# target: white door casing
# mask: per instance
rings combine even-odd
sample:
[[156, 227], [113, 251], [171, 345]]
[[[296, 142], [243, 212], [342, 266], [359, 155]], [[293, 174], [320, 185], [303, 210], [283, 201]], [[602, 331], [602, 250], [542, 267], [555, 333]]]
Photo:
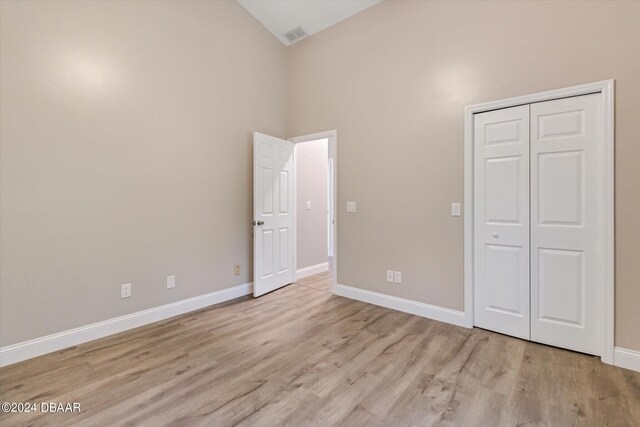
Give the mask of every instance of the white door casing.
[[293, 253], [294, 247], [293, 236], [293, 143], [254, 131], [254, 164], [253, 168], [254, 182], [254, 279], [253, 295], [257, 297], [293, 282], [294, 278], [294, 266]]
[[333, 248], [334, 244], [333, 239], [334, 216], [333, 195], [334, 190], [333, 175], [333, 159], [329, 157], [328, 162], [328, 183], [327, 200], [328, 212], [327, 217], [328, 225], [327, 229], [328, 235], [328, 256], [333, 258]]
[[600, 300], [604, 279], [603, 259], [604, 213], [603, 186], [604, 138], [602, 93], [592, 94], [531, 104], [531, 340], [595, 355], [601, 355], [602, 313]]
[[474, 324], [480, 327], [530, 340], [529, 207], [529, 105], [475, 114], [474, 125], [474, 229], [475, 233], [474, 252]]

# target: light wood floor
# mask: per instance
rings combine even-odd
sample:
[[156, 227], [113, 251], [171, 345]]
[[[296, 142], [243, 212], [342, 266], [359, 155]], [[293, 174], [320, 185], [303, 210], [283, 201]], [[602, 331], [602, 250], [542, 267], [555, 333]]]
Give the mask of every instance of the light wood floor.
[[[0, 402], [81, 402], [81, 414], [0, 414], [0, 425], [69, 425], [110, 426], [127, 425], [170, 426], [197, 425], [226, 426], [238, 425], [345, 426], [506, 426], [527, 425], [572, 426], [640, 426], [640, 374], [603, 364], [596, 358], [524, 341], [477, 329], [470, 330], [339, 297], [322, 290], [294, 284], [257, 299], [249, 298], [182, 316], [0, 369]], [[331, 280], [329, 272], [308, 281]]]
[[311, 288], [328, 292], [333, 292], [333, 284], [335, 280], [332, 258], [329, 258], [329, 271], [325, 273], [313, 275], [297, 280], [295, 283], [299, 285]]

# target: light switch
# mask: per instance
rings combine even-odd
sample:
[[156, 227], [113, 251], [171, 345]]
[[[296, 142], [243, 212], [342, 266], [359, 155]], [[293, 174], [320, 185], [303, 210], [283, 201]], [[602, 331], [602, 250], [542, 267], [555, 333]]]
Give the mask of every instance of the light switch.
[[175, 287], [176, 280], [175, 279], [175, 275], [171, 275], [166, 277], [166, 286], [169, 290], [170, 289]]
[[306, 210], [310, 210], [311, 208], [311, 201], [306, 201]]
[[394, 271], [394, 282], [400, 284], [402, 283], [402, 273], [399, 271]]
[[461, 204], [456, 202], [451, 204], [451, 215], [454, 216], [461, 216]]
[[356, 202], [352, 201], [351, 202], [347, 202], [347, 212], [353, 213], [351, 212], [356, 212]]

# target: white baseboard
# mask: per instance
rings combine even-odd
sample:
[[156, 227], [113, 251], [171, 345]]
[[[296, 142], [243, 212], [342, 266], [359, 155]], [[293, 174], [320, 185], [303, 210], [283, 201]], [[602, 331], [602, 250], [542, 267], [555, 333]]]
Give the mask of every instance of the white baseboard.
[[441, 307], [384, 294], [343, 285], [336, 284], [335, 294], [341, 296], [369, 303], [404, 312], [435, 320], [463, 327], [468, 327], [466, 321], [464, 312]]
[[252, 282], [233, 287], [141, 311], [53, 334], [0, 348], [0, 367], [8, 365], [97, 339], [179, 315], [244, 296], [252, 292]]
[[614, 347], [614, 359], [613, 364], [616, 366], [640, 372], [640, 351], [632, 350], [619, 347]]
[[329, 269], [329, 262], [325, 262], [319, 264], [308, 267], [303, 268], [296, 271], [296, 280], [313, 275], [328, 271]]

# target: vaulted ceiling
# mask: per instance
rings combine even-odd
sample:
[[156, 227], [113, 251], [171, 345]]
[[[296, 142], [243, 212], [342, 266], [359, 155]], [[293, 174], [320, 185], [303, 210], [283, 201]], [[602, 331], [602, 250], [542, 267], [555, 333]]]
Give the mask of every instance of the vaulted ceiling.
[[304, 35], [292, 41], [285, 34], [301, 27], [307, 35], [312, 35], [383, 1], [384, 0], [236, 0], [284, 44], [288, 46], [302, 39]]

